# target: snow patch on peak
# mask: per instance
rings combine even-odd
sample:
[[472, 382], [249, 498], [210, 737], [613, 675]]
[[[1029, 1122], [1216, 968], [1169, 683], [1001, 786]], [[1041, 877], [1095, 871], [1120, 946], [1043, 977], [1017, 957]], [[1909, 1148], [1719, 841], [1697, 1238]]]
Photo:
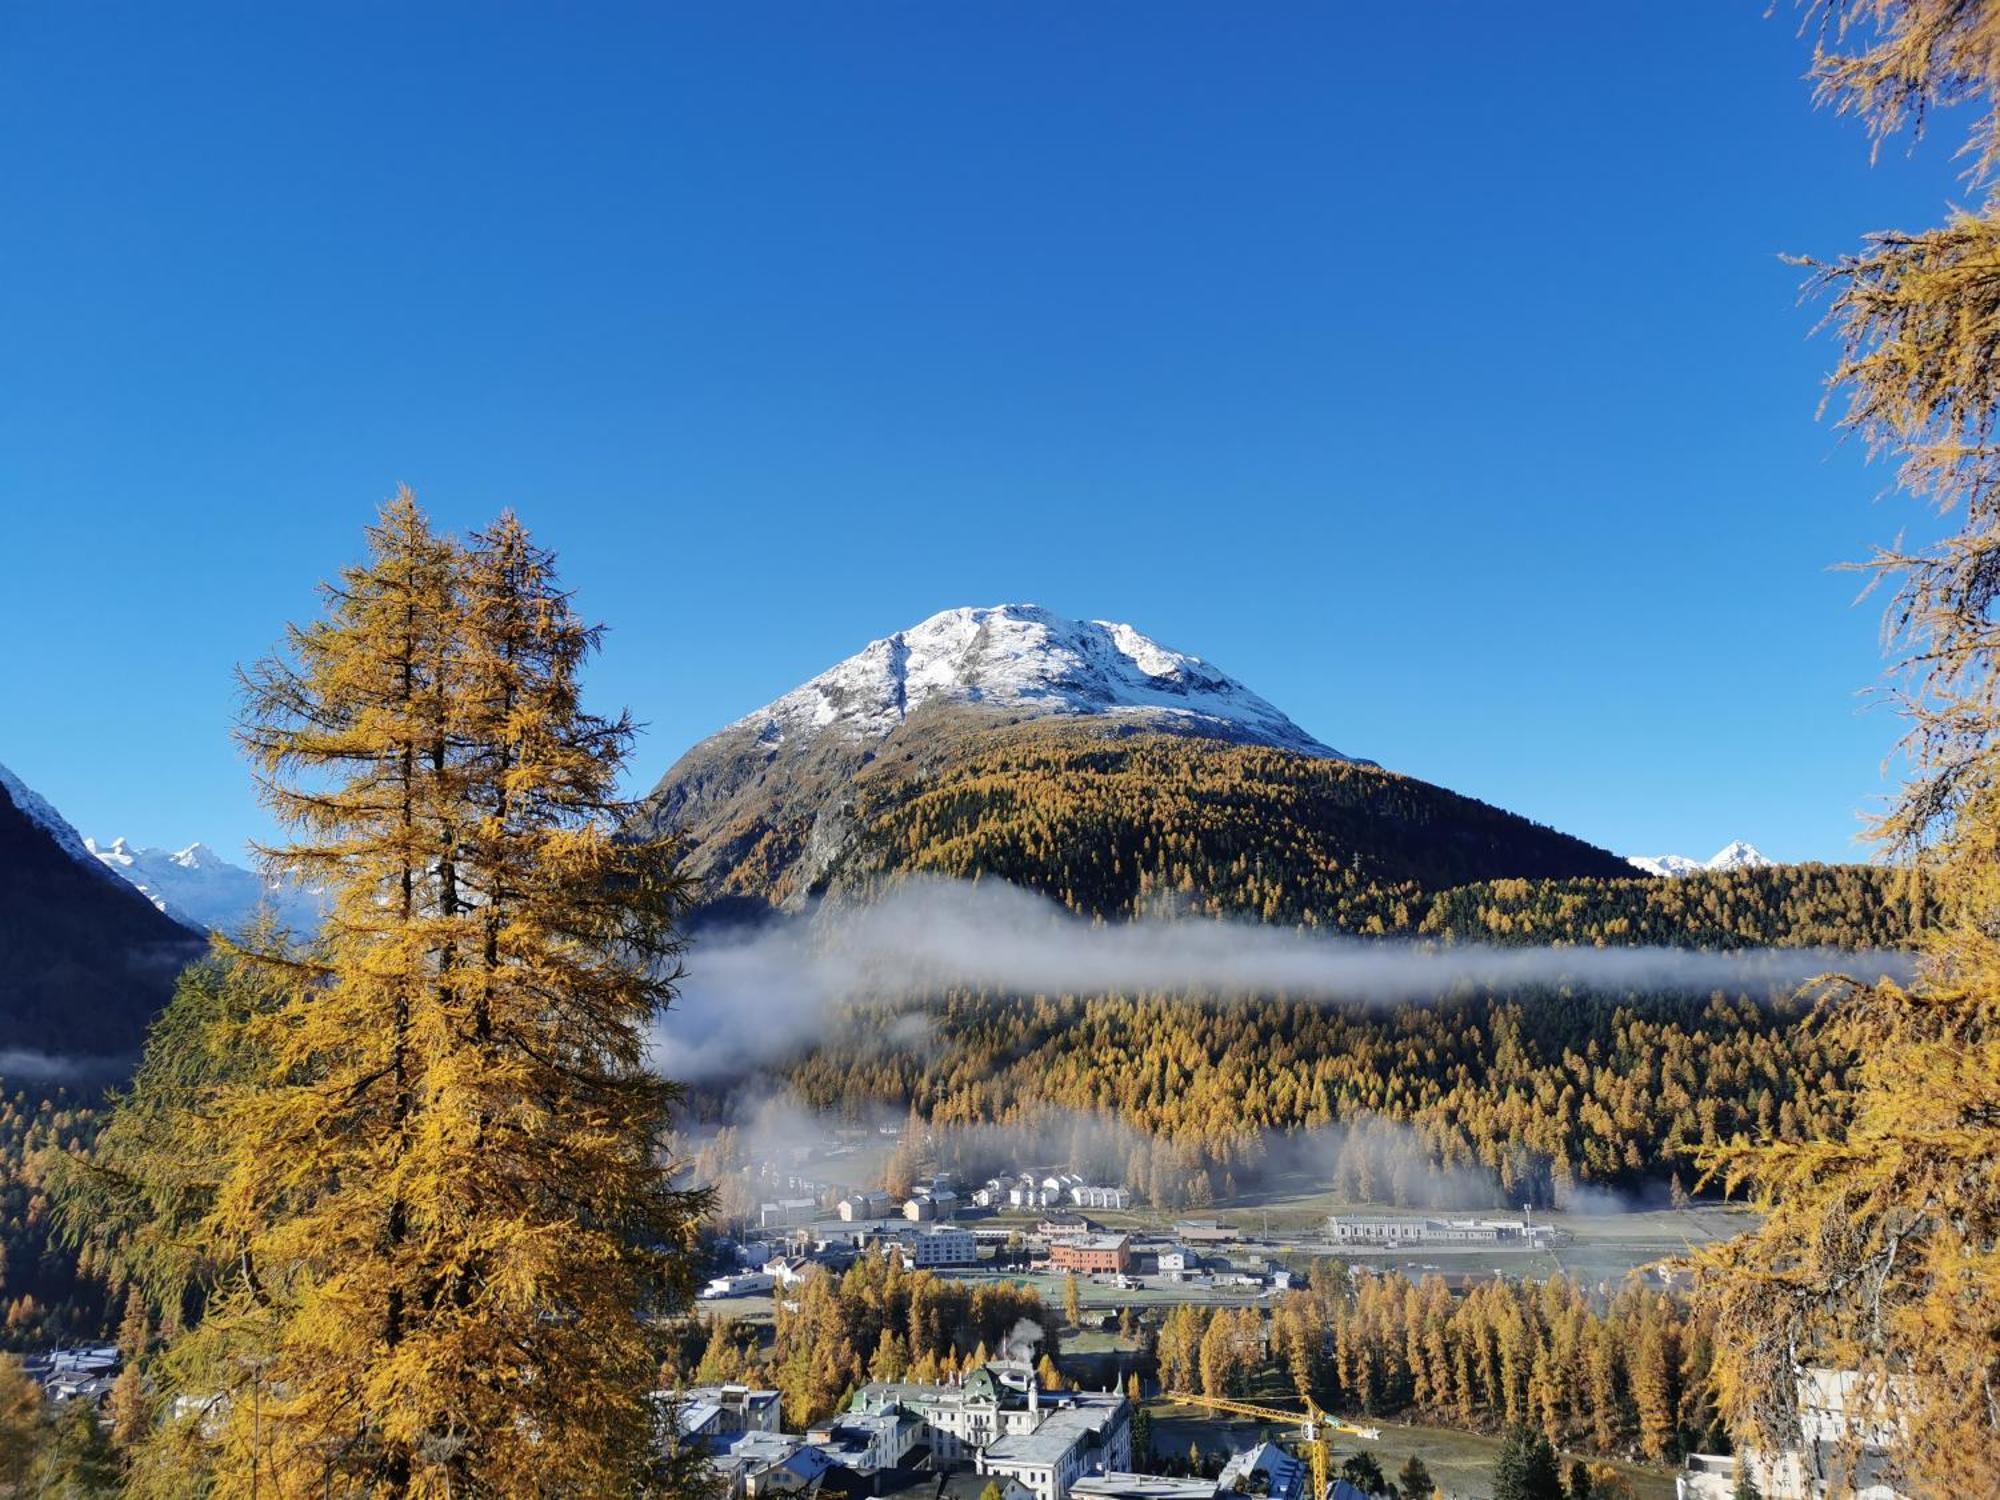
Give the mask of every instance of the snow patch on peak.
[[1032, 604], [946, 610], [869, 646], [730, 727], [754, 732], [766, 744], [834, 732], [861, 742], [880, 739], [929, 701], [977, 703], [1026, 712], [1171, 717], [1198, 728], [1320, 757], [1350, 759], [1313, 738], [1274, 706], [1200, 658], [1164, 647], [1126, 623], [1073, 620]]
[[1678, 877], [1705, 871], [1720, 871], [1771, 867], [1777, 863], [1746, 841], [1735, 840], [1704, 862], [1673, 854], [1654, 856], [1627, 856], [1627, 862], [1653, 876]]

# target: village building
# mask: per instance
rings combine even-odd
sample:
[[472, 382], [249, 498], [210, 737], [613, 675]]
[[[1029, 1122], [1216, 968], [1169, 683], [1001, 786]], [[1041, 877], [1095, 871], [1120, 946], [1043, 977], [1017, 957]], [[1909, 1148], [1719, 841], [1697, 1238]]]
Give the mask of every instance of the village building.
[[1070, 1189], [1070, 1201], [1079, 1207], [1100, 1209], [1125, 1210], [1131, 1206], [1132, 1198], [1130, 1191], [1122, 1187], [1100, 1186], [1085, 1184], [1077, 1184]]
[[808, 1441], [823, 1451], [840, 1466], [863, 1476], [899, 1467], [923, 1439], [924, 1423], [916, 1416], [900, 1408], [868, 1413], [843, 1412], [811, 1426], [806, 1435]]
[[1530, 1248], [1554, 1236], [1551, 1227], [1522, 1219], [1444, 1218], [1395, 1216], [1335, 1216], [1328, 1218], [1327, 1235], [1334, 1244], [1409, 1245]]
[[1083, 1476], [1072, 1482], [1069, 1500], [1230, 1500], [1218, 1479], [1186, 1478], [1115, 1471]]
[[1242, 1240], [1241, 1231], [1234, 1226], [1223, 1224], [1213, 1219], [1191, 1219], [1177, 1222], [1174, 1226], [1173, 1233], [1175, 1239], [1185, 1244], [1193, 1245], [1233, 1243]]
[[957, 1209], [959, 1200], [955, 1192], [948, 1190], [939, 1191], [921, 1190], [903, 1203], [902, 1210], [905, 1219], [914, 1222], [925, 1222], [950, 1218]]
[[771, 1276], [775, 1286], [789, 1289], [816, 1275], [825, 1274], [825, 1267], [809, 1256], [803, 1255], [775, 1257], [766, 1262], [764, 1270]]
[[1015, 1479], [1040, 1500], [1069, 1500], [1072, 1484], [1087, 1473], [1129, 1469], [1131, 1462], [1130, 1404], [1117, 1396], [1108, 1400], [1072, 1403], [1051, 1412], [1033, 1431], [1004, 1436], [980, 1450], [975, 1461], [978, 1473]]
[[1052, 1243], [1049, 1254], [1050, 1264], [1054, 1269], [1085, 1273], [1125, 1273], [1130, 1267], [1130, 1236], [1101, 1234], [1062, 1239]]
[[823, 1450], [794, 1435], [757, 1430], [719, 1439], [708, 1460], [718, 1479], [720, 1492], [730, 1500], [765, 1500], [769, 1497], [815, 1493], [835, 1461]]
[[681, 1395], [679, 1422], [682, 1435], [710, 1438], [752, 1431], [777, 1432], [780, 1427], [781, 1403], [779, 1391], [731, 1384], [688, 1387]]
[[1861, 1375], [1851, 1370], [1809, 1368], [1798, 1378], [1796, 1388], [1801, 1446], [1771, 1453], [1749, 1449], [1737, 1455], [1692, 1454], [1676, 1481], [1677, 1500], [1733, 1500], [1738, 1493], [1738, 1466], [1764, 1500], [1823, 1500], [1832, 1495], [1859, 1500], [1909, 1500], [1888, 1478], [1893, 1452], [1903, 1434], [1890, 1394], [1877, 1388], [1872, 1396]]
[[977, 1242], [972, 1232], [957, 1226], [946, 1225], [925, 1229], [902, 1238], [896, 1246], [910, 1269], [925, 1269], [970, 1266], [978, 1264]]
[[1035, 1231], [1040, 1238], [1052, 1240], [1088, 1235], [1094, 1227], [1089, 1220], [1080, 1214], [1059, 1213], [1045, 1215], [1037, 1224]]
[[789, 1197], [761, 1203], [759, 1207], [759, 1228], [796, 1226], [808, 1223], [818, 1214], [818, 1201], [811, 1197]]
[[721, 1276], [712, 1279], [698, 1295], [701, 1300], [710, 1300], [761, 1295], [771, 1292], [775, 1285], [774, 1276], [766, 1272], [760, 1271]]

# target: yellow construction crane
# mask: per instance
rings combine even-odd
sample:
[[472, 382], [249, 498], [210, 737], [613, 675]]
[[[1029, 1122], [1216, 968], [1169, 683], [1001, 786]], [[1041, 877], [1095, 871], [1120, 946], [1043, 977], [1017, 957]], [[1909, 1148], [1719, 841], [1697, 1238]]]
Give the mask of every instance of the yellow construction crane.
[[1304, 1412], [1300, 1412], [1229, 1399], [1184, 1392], [1166, 1392], [1164, 1399], [1280, 1425], [1298, 1425], [1315, 1484], [1310, 1500], [1327, 1500], [1330, 1475], [1330, 1460], [1324, 1432], [1333, 1431], [1370, 1441], [1380, 1440], [1379, 1427], [1361, 1427], [1331, 1416], [1308, 1397], [1303, 1399]]

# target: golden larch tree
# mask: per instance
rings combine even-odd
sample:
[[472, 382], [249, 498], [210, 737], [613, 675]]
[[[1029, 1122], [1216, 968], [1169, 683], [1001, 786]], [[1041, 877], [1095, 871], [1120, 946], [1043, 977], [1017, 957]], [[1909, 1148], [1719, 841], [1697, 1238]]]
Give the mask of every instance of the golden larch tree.
[[244, 943], [230, 961], [271, 971], [276, 997], [240, 1016], [234, 1068], [202, 1101], [218, 1158], [200, 1197], [201, 1317], [158, 1362], [170, 1403], [134, 1475], [198, 1465], [214, 1495], [623, 1496], [673, 1490], [686, 1481], [660, 1457], [656, 1320], [685, 1304], [691, 1230], [702, 1200], [673, 1189], [661, 1150], [675, 1091], [646, 1067], [646, 1041], [678, 974], [673, 918], [683, 892], [666, 842], [621, 837], [616, 784], [633, 726], [583, 711], [577, 674], [599, 642], [561, 588], [551, 559], [510, 515], [463, 544], [436, 534], [405, 490], [368, 532], [369, 558], [327, 589], [324, 617], [288, 632], [288, 651], [247, 671], [244, 741], [267, 803], [294, 835], [269, 862], [331, 892], [325, 929], [306, 951]]
[[1747, 1186], [1768, 1216], [1762, 1229], [1707, 1256], [1699, 1292], [1715, 1316], [1716, 1394], [1738, 1435], [1771, 1446], [1799, 1444], [1801, 1380], [1816, 1366], [1836, 1371], [1857, 1417], [1840, 1464], [1849, 1474], [1863, 1438], [1886, 1439], [1893, 1478], [1915, 1496], [2000, 1494], [2000, 613], [2000, 446], [2000, 201], [1990, 188], [2000, 154], [2000, 7], [1989, 0], [1821, 0], [1805, 7], [1818, 34], [1814, 71], [1822, 100], [1860, 115], [1878, 137], [1923, 124], [1933, 108], [1970, 102], [1982, 110], [1967, 151], [1985, 202], [1929, 232], [1872, 235], [1864, 252], [1815, 268], [1846, 350], [1832, 384], [1848, 400], [1843, 425], [1899, 464], [1903, 488], [1934, 503], [1949, 523], [1934, 546], [1883, 551], [1873, 565], [1895, 594], [1886, 620], [1913, 774], [1877, 830], [1886, 847], [1928, 886], [1941, 911], [1914, 985], [1836, 986], [1822, 1010], [1826, 1040], [1854, 1057], [1844, 1128], [1818, 1139], [1740, 1141], [1709, 1156], [1730, 1186]]

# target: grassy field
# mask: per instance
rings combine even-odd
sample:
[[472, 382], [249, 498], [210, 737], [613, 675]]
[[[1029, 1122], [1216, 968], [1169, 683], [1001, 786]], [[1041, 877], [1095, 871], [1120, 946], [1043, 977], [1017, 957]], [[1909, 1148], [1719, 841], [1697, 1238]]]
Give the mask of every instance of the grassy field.
[[[1705, 1204], [1684, 1208], [1596, 1214], [1545, 1212], [1534, 1217], [1561, 1230], [1569, 1242], [1550, 1250], [1519, 1250], [1494, 1247], [1373, 1249], [1343, 1246], [1338, 1253], [1351, 1264], [1370, 1269], [1401, 1272], [1416, 1280], [1433, 1270], [1454, 1280], [1498, 1274], [1512, 1278], [1543, 1279], [1561, 1273], [1586, 1285], [1616, 1284], [1633, 1270], [1683, 1256], [1695, 1248], [1754, 1228], [1758, 1218], [1744, 1207]], [[1324, 1192], [1286, 1200], [1287, 1209], [1268, 1213], [1262, 1209], [1217, 1209], [1210, 1215], [1237, 1227], [1250, 1239], [1241, 1249], [1271, 1254], [1334, 1253], [1320, 1233], [1330, 1212], [1414, 1215], [1414, 1210], [1345, 1203]], [[1085, 1304], [1169, 1302], [1187, 1300], [1230, 1302], [1246, 1298], [1208, 1289], [1166, 1287], [1126, 1293], [1086, 1287]], [[1156, 1235], [1170, 1229], [1174, 1216], [1135, 1210], [1127, 1213], [1091, 1212], [1089, 1218], [1113, 1230]], [[1003, 1215], [983, 1222], [1031, 1228], [1038, 1215]]]
[[[1332, 1445], [1332, 1462], [1335, 1469], [1350, 1452], [1369, 1451], [1391, 1480], [1413, 1454], [1422, 1459], [1436, 1483], [1451, 1500], [1483, 1500], [1492, 1494], [1492, 1473], [1501, 1446], [1497, 1437], [1440, 1428], [1371, 1420], [1382, 1429], [1379, 1442], [1336, 1437]], [[1278, 1432], [1242, 1420], [1206, 1415], [1170, 1403], [1156, 1402], [1149, 1405], [1154, 1414], [1154, 1448], [1162, 1456], [1184, 1457], [1193, 1442], [1207, 1453], [1237, 1450]], [[1640, 1500], [1672, 1500], [1675, 1491], [1672, 1472], [1654, 1467], [1618, 1463], [1615, 1467], [1631, 1483]], [[1573, 1454], [1561, 1456], [1565, 1478]]]

